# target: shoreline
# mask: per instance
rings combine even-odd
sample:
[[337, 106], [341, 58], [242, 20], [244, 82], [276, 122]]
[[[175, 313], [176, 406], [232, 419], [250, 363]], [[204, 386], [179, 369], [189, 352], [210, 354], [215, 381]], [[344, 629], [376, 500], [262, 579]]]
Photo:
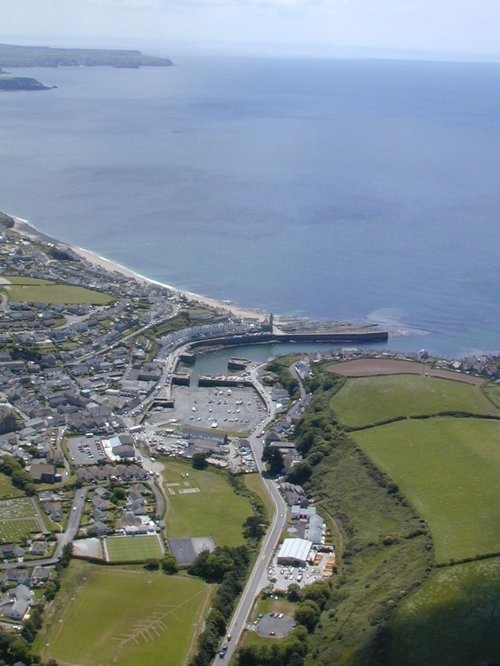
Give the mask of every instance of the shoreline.
[[22, 236], [68, 248], [88, 262], [110, 272], [115, 272], [127, 277], [144, 283], [158, 286], [166, 289], [193, 302], [226, 312], [233, 316], [245, 319], [251, 319], [263, 322], [268, 318], [268, 314], [251, 309], [232, 304], [175, 287], [147, 277], [121, 264], [85, 248], [63, 242], [39, 230], [27, 220], [10, 214], [15, 223], [12, 230]]
[[[176, 296], [181, 297], [194, 304], [211, 308], [230, 317], [255, 321], [262, 324], [269, 320], [269, 313], [265, 311], [242, 306], [226, 301], [200, 294], [149, 278], [117, 262], [88, 249], [62, 241], [41, 231], [26, 219], [7, 213], [14, 221], [13, 231], [28, 238], [56, 245], [70, 250], [89, 263], [106, 271], [118, 273], [124, 277], [138, 281], [144, 284], [154, 285], [167, 290]], [[367, 320], [360, 322], [345, 320], [335, 322], [335, 328], [340, 331], [344, 331], [348, 328], [354, 331], [360, 331], [367, 328], [387, 331], [390, 339], [425, 335], [428, 332], [412, 330], [402, 326]], [[284, 322], [294, 316], [276, 315], [276, 330], [280, 330], [280, 318]], [[306, 317], [309, 321], [321, 324], [321, 320]]]

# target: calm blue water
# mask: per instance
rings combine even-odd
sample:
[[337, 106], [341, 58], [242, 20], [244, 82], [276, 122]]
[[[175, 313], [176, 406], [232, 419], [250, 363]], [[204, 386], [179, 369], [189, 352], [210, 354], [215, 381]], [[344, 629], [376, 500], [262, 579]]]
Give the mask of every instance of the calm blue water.
[[425, 348], [447, 355], [500, 348], [500, 65], [485, 64], [208, 58], [179, 58], [176, 68], [128, 70], [72, 68], [16, 71], [59, 88], [48, 92], [4, 94], [0, 97], [0, 208], [26, 218], [47, 233], [106, 255], [152, 278], [212, 296], [267, 310], [329, 318], [392, 322], [413, 334], [391, 342], [390, 347]]

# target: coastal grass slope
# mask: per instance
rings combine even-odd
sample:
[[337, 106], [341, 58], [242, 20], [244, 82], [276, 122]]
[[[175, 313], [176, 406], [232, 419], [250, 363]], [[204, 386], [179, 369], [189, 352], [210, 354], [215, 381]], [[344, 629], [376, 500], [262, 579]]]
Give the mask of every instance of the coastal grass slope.
[[406, 420], [352, 433], [354, 440], [378, 467], [391, 477], [418, 512], [428, 523], [432, 532], [437, 563], [480, 556], [500, 551], [500, 537], [498, 480], [500, 476], [500, 421], [481, 419], [436, 418], [424, 420]]
[[[363, 385], [362, 400], [345, 403], [345, 411], [338, 410], [339, 397], [350, 380], [331, 372], [332, 366], [317, 364], [308, 385], [314, 396], [295, 432], [295, 439], [311, 469], [308, 491], [316, 498], [316, 507], [327, 520], [338, 557], [338, 574], [332, 580], [332, 595], [309, 642], [308, 664], [347, 666], [384, 663], [390, 666], [432, 664], [463, 666], [484, 663], [496, 663], [500, 660], [499, 569], [500, 536], [498, 482], [500, 475], [500, 420], [486, 413], [495, 408], [482, 393], [482, 381], [464, 375], [462, 382], [419, 376], [398, 375], [403, 383], [392, 383], [393, 376], [379, 372]], [[484, 416], [472, 417], [463, 412], [481, 406], [487, 411]], [[341, 417], [356, 423], [367, 423], [363, 429], [345, 428]], [[436, 411], [455, 413], [460, 406], [457, 416], [431, 416]], [[369, 422], [391, 418], [393, 422], [375, 426]], [[416, 406], [423, 418], [411, 418]]]
[[394, 638], [391, 648], [391, 663], [409, 666], [421, 666], [425, 664], [438, 664], [442, 666], [469, 666], [473, 664], [497, 664], [500, 651], [500, 557], [487, 560], [462, 564], [436, 571], [429, 578], [414, 594], [404, 600], [396, 612], [393, 627]]

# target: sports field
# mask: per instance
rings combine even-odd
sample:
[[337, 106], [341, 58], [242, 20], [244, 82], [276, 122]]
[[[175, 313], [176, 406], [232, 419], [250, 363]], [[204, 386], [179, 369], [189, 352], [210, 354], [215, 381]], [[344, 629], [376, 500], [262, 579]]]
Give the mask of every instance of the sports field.
[[161, 573], [85, 564], [73, 561], [64, 576], [62, 589], [48, 615], [40, 647], [43, 660], [54, 659], [61, 664], [75, 666], [136, 666], [142, 664], [149, 666], [184, 666], [200, 625], [201, 613], [205, 610], [210, 588], [199, 579], [186, 576], [167, 576]]
[[237, 546], [243, 544], [242, 527], [243, 523], [253, 513], [249, 500], [235, 494], [225, 474], [215, 470], [194, 470], [191, 465], [166, 459], [163, 473], [164, 481], [164, 488], [167, 500], [166, 531], [169, 538], [177, 538], [211, 536], [217, 545]]
[[478, 562], [467, 563], [438, 570], [412, 595], [401, 603], [395, 614], [391, 663], [409, 666], [420, 666], [424, 664], [438, 664], [442, 666], [469, 666], [473, 664], [500, 664], [500, 618], [498, 612], [500, 605], [500, 557]]
[[27, 497], [20, 497], [13, 499], [5, 499], [0, 502], [0, 543], [7, 543], [18, 542], [33, 533], [41, 532], [38, 513], [33, 504], [32, 500]]
[[114, 299], [111, 295], [92, 289], [64, 284], [58, 283], [48, 280], [18, 276], [5, 275], [4, 277], [10, 284], [3, 284], [1, 287], [11, 301], [38, 303], [65, 304], [87, 304], [102, 305], [110, 302]]
[[500, 414], [499, 410], [487, 399], [478, 387], [461, 382], [428, 376], [398, 374], [383, 376], [349, 378], [340, 390], [331, 400], [331, 406], [342, 424], [352, 427], [361, 427], [402, 416], [432, 415], [442, 412], [464, 412], [474, 414]]
[[139, 535], [135, 536], [129, 536], [107, 537], [105, 540], [105, 549], [107, 552], [109, 562], [136, 562], [145, 561], [149, 559], [161, 559], [163, 555], [163, 549], [159, 538], [155, 535], [148, 536]]
[[500, 477], [500, 421], [469, 418], [458, 419], [445, 417], [425, 420], [405, 420], [352, 433], [353, 438], [375, 463], [399, 485], [403, 494], [430, 526], [434, 541], [436, 562], [442, 562], [500, 551], [500, 500], [498, 481]]

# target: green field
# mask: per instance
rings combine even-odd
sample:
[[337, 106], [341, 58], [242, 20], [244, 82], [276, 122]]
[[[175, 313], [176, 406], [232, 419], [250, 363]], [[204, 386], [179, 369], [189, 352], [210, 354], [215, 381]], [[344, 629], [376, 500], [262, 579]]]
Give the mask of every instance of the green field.
[[341, 423], [350, 427], [361, 427], [402, 416], [432, 415], [442, 412], [463, 412], [478, 414], [498, 413], [498, 411], [477, 387], [463, 382], [439, 378], [414, 375], [389, 375], [368, 377], [349, 378], [331, 401], [331, 406]]
[[[234, 493], [225, 473], [215, 470], [195, 470], [188, 464], [177, 462], [166, 459], [163, 473], [165, 494], [167, 499], [166, 531], [169, 538], [181, 538], [207, 536], [213, 537], [217, 545], [237, 546], [243, 544], [242, 527], [245, 520], [252, 515], [252, 507], [247, 499]], [[181, 492], [191, 489], [199, 489], [199, 492]]]
[[420, 666], [424, 664], [444, 666], [469, 666], [473, 664], [500, 664], [500, 557], [446, 568], [433, 573], [420, 589], [401, 604], [396, 613], [394, 624], [394, 639], [391, 658], [392, 663], [408, 666]]
[[2, 473], [0, 473], [0, 499], [5, 499], [15, 497], [20, 497], [24, 495], [24, 492], [13, 485], [9, 476]]
[[424, 420], [407, 420], [352, 433], [353, 438], [371, 459], [399, 485], [403, 494], [428, 523], [433, 534], [436, 562], [442, 562], [500, 551], [499, 489], [500, 467], [500, 421], [476, 419], [456, 419], [447, 417]]
[[1, 288], [6, 294], [10, 300], [20, 302], [58, 304], [84, 304], [103, 305], [112, 301], [114, 297], [106, 293], [95, 290], [82, 287], [58, 283], [48, 280], [18, 276], [5, 275], [4, 278], [11, 283], [8, 285], [2, 285]]
[[163, 555], [163, 551], [160, 540], [154, 535], [148, 536], [136, 535], [138, 536], [112, 537], [105, 538], [105, 544], [110, 562], [138, 562], [150, 559], [161, 559]]
[[481, 388], [485, 394], [491, 401], [496, 407], [500, 408], [500, 383], [490, 383], [485, 385]]
[[0, 543], [11, 543], [18, 542], [32, 534], [41, 531], [38, 520], [34, 516], [36, 510], [31, 499], [27, 497], [19, 497], [15, 499], [5, 499], [0, 502]]
[[44, 660], [53, 659], [67, 666], [136, 666], [141, 663], [150, 666], [184, 666], [199, 628], [201, 613], [205, 610], [210, 588], [199, 579], [181, 576], [170, 576], [160, 573], [93, 565], [72, 561], [68, 570], [64, 573], [62, 589], [47, 616], [38, 647]]

